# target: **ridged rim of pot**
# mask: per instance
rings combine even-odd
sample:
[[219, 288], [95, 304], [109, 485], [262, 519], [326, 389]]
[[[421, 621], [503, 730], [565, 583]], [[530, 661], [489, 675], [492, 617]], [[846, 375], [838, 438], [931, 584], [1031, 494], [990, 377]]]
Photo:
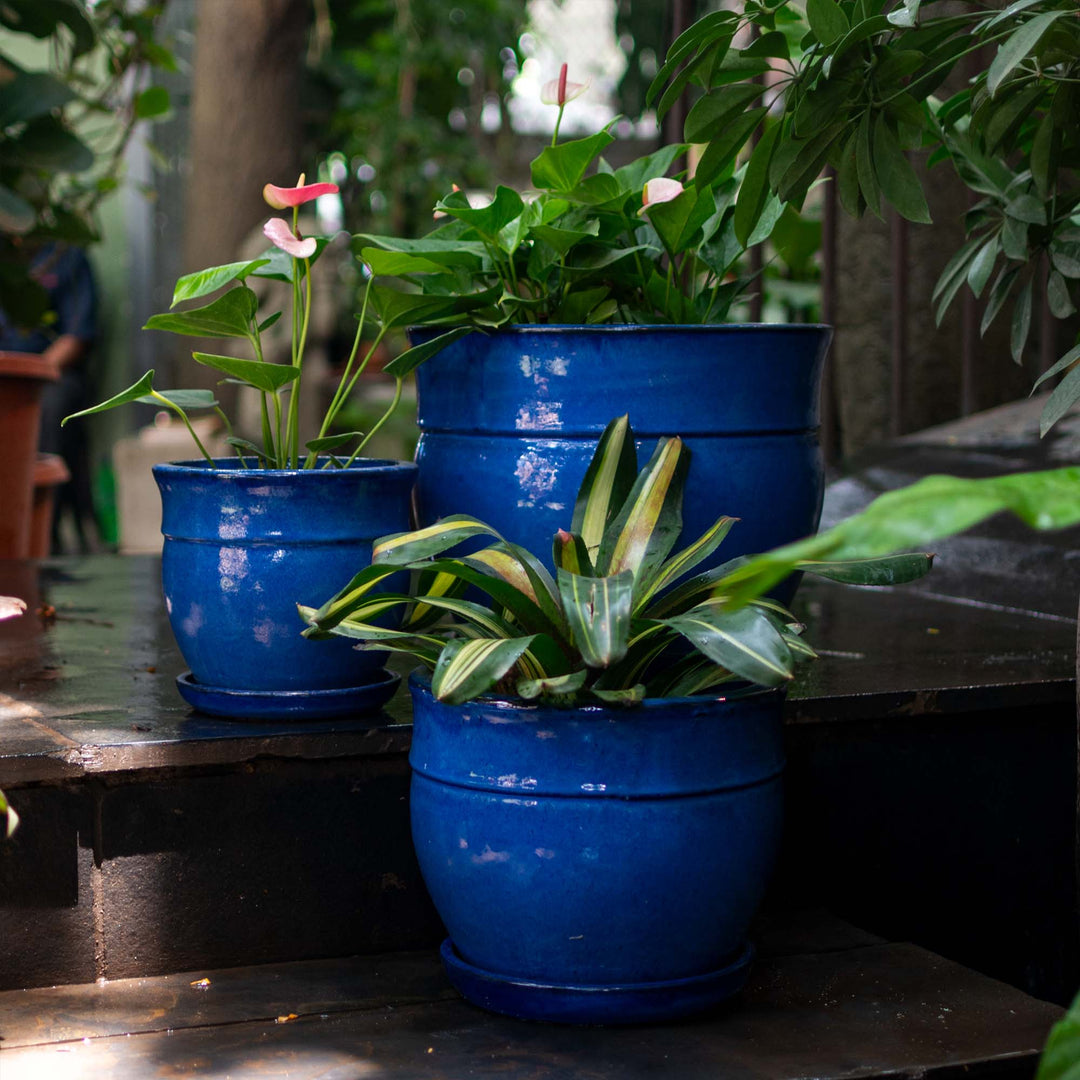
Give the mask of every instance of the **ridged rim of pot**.
[[303, 475], [334, 476], [354, 476], [361, 473], [365, 474], [386, 475], [418, 471], [417, 463], [382, 459], [359, 459], [346, 469], [287, 469], [243, 468], [236, 457], [215, 458], [215, 467], [211, 467], [203, 458], [153, 464], [152, 469], [155, 474], [168, 475], [182, 475], [196, 473], [232, 478], [240, 477], [263, 480], [295, 478]]

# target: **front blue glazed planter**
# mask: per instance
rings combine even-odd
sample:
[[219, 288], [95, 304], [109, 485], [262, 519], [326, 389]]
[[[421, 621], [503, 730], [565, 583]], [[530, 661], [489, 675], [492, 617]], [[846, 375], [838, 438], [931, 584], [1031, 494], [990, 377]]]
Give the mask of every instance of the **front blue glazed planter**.
[[[419, 477], [417, 495], [421, 525], [453, 513], [469, 513], [495, 526], [503, 535], [549, 560], [553, 533], [570, 525], [575, 498], [598, 438], [611, 418], [628, 412], [644, 461], [659, 437], [681, 435], [692, 454], [683, 507], [685, 542], [698, 538], [721, 514], [741, 518], [713, 562], [767, 549], [812, 533], [817, 528], [823, 494], [823, 468], [818, 439], [820, 374], [832, 331], [820, 325], [730, 325], [710, 326], [515, 326], [487, 334], [475, 332], [452, 344], [418, 369]], [[434, 332], [415, 332], [419, 342]]]
[[318, 607], [370, 562], [374, 538], [409, 528], [410, 496], [417, 470], [413, 464], [365, 459], [346, 469], [292, 470], [243, 470], [234, 459], [220, 459], [214, 469], [196, 460], [152, 467], [162, 498], [162, 575], [166, 609], [181, 652], [198, 684], [235, 691], [282, 692], [333, 690], [363, 686], [378, 676], [383, 658], [358, 651], [347, 640], [313, 641], [303, 638], [297, 603]]
[[484, 699], [456, 707], [436, 702], [426, 679], [414, 676], [411, 812], [414, 842], [425, 881], [451, 938], [443, 952], [451, 979], [468, 998], [487, 1008], [527, 1018], [584, 1023], [625, 1023], [674, 1017], [707, 1008], [742, 988], [751, 956], [746, 935], [775, 859], [781, 830], [782, 694], [767, 690], [734, 702], [701, 698], [646, 701], [640, 708], [557, 708]]

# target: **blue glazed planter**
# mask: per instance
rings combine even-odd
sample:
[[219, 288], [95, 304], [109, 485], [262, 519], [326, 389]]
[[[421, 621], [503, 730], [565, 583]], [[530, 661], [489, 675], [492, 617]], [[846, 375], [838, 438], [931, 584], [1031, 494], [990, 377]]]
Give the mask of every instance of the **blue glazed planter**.
[[733, 702], [700, 698], [646, 701], [639, 709], [589, 707], [570, 710], [485, 699], [454, 707], [435, 701], [427, 680], [414, 676], [411, 812], [414, 841], [424, 879], [451, 938], [443, 953], [451, 979], [466, 996], [488, 1009], [528, 1018], [590, 1023], [623, 1023], [672, 1017], [700, 1010], [728, 997], [745, 982], [750, 957], [746, 935], [775, 859], [781, 829], [782, 694], [767, 690]]
[[[710, 565], [810, 535], [817, 528], [823, 494], [823, 471], [818, 439], [820, 374], [831, 331], [820, 325], [735, 325], [671, 327], [609, 326], [588, 327], [516, 326], [488, 334], [473, 333], [452, 344], [418, 369], [419, 477], [417, 493], [421, 525], [452, 513], [470, 513], [495, 526], [504, 535], [549, 560], [553, 532], [570, 526], [576, 495], [599, 435], [614, 416], [629, 413], [643, 465], [659, 437], [680, 435], [692, 453], [683, 509], [685, 543], [693, 541], [724, 513], [741, 519]], [[413, 336], [420, 342], [433, 333], [421, 330]]]
[[237, 692], [331, 691], [360, 687], [382, 679], [380, 655], [356, 651], [348, 640], [313, 641], [303, 638], [296, 603], [318, 607], [370, 561], [373, 539], [409, 528], [409, 504], [417, 467], [413, 464], [373, 460], [359, 461], [347, 470], [242, 470], [234, 459], [220, 459], [215, 470], [195, 460], [152, 467], [162, 496], [164, 544], [161, 569], [166, 608], [179, 647], [197, 684]]

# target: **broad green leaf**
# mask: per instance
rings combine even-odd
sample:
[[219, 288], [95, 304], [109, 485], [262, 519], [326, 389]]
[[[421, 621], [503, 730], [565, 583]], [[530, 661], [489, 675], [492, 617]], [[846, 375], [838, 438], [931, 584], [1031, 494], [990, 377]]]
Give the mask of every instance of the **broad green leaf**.
[[373, 547], [372, 564], [402, 565], [415, 562], [441, 553], [472, 537], [484, 535], [502, 539], [491, 526], [467, 515], [452, 515], [422, 529], [379, 538]]
[[1067, 1013], [1052, 1027], [1040, 1060], [1035, 1080], [1078, 1080], [1080, 1076], [1080, 996], [1072, 1002]]
[[518, 696], [526, 700], [530, 700], [542, 697], [559, 696], [571, 696], [575, 694], [583, 687], [588, 676], [588, 671], [582, 670], [567, 674], [539, 679], [519, 680], [516, 689]]
[[629, 571], [606, 577], [584, 577], [559, 568], [557, 572], [557, 581], [565, 615], [576, 645], [586, 665], [596, 668], [608, 667], [626, 655], [630, 633], [632, 597], [634, 583], [633, 574]]
[[1029, 279], [1022, 288], [1014, 306], [1011, 328], [1011, 353], [1014, 360], [1017, 364], [1022, 362], [1023, 354], [1029, 333], [1031, 321], [1033, 279]]
[[401, 252], [384, 250], [372, 247], [365, 247], [361, 253], [361, 257], [375, 275], [392, 276], [403, 276], [416, 273], [446, 273], [447, 267], [424, 256]]
[[163, 86], [150, 86], [140, 92], [134, 100], [134, 108], [135, 116], [141, 120], [164, 118], [170, 111], [171, 103], [169, 91]]
[[1020, 221], [1038, 225], [1046, 225], [1047, 221], [1046, 205], [1035, 196], [1029, 193], [1025, 193], [1010, 201], [1005, 208], [1005, 213], [1010, 217]]
[[1052, 245], [1050, 252], [1051, 261], [1054, 269], [1066, 277], [1074, 279], [1080, 278], [1080, 258], [1057, 245]]
[[686, 149], [685, 144], [675, 143], [663, 147], [655, 152], [638, 158], [614, 171], [613, 175], [622, 189], [636, 194], [641, 191], [646, 181], [654, 177], [667, 175], [668, 171], [674, 162]]
[[967, 281], [975, 297], [980, 297], [992, 273], [1000, 248], [1000, 243], [997, 235], [992, 235], [979, 250], [969, 267], [967, 277]]
[[1033, 385], [1032, 392], [1049, 379], [1064, 371], [1080, 360], [1080, 344], [1066, 353], [1045, 372], [1038, 377]]
[[1058, 270], [1052, 270], [1048, 277], [1046, 286], [1047, 294], [1047, 300], [1051, 311], [1055, 318], [1065, 319], [1076, 311], [1076, 307], [1071, 298], [1065, 278]]
[[1043, 437], [1055, 423], [1071, 410], [1080, 398], [1080, 368], [1074, 368], [1062, 380], [1049, 397], [1040, 418], [1040, 433]]
[[484, 243], [478, 240], [447, 239], [432, 235], [416, 239], [406, 239], [370, 234], [354, 234], [352, 246], [353, 250], [365, 262], [369, 261], [369, 251], [376, 250], [404, 253], [423, 258], [451, 270], [459, 269], [470, 271], [479, 269], [486, 254]]
[[58, 172], [80, 173], [92, 168], [96, 159], [93, 150], [52, 115], [41, 115], [28, 122], [18, 136], [6, 140], [4, 158], [17, 164], [53, 173]]
[[614, 137], [606, 130], [585, 138], [562, 143], [552, 147], [545, 147], [531, 165], [532, 183], [538, 188], [550, 190], [560, 193], [572, 191], [580, 184], [590, 164], [614, 141]]
[[464, 192], [454, 192], [438, 203], [436, 209], [460, 220], [484, 236], [494, 240], [502, 229], [522, 213], [524, 209], [524, 202], [516, 191], [505, 186], [499, 185], [491, 202], [483, 207], [472, 207]]
[[680, 438], [659, 441], [651, 460], [638, 477], [625, 503], [606, 532], [595, 564], [599, 572], [613, 575], [629, 570], [636, 582], [648, 581], [672, 549], [681, 531], [683, 486], [689, 465], [689, 452]]
[[452, 329], [434, 338], [403, 351], [385, 366], [384, 372], [397, 378], [403, 377], [427, 360], [455, 341], [473, 331], [473, 327], [461, 326]]
[[930, 571], [934, 556], [929, 554], [913, 553], [886, 556], [870, 559], [826, 562], [811, 560], [800, 561], [796, 565], [797, 570], [847, 584], [869, 586], [884, 586], [904, 583], [919, 579]]
[[725, 128], [709, 141], [695, 171], [694, 184], [700, 188], [709, 185], [734, 162], [738, 154], [747, 143], [751, 135], [768, 114], [768, 108], [760, 107], [743, 113], [737, 117], [733, 117]]
[[76, 99], [77, 96], [71, 88], [47, 72], [18, 71], [14, 78], [0, 86], [0, 130], [13, 124], [27, 121], [61, 107]]
[[250, 261], [225, 264], [183, 276], [177, 280], [172, 299], [171, 308], [183, 301], [199, 298], [213, 292], [234, 280], [242, 280], [255, 270], [269, 263], [267, 259], [258, 259]]
[[872, 130], [872, 119], [870, 110], [867, 110], [860, 119], [855, 147], [857, 175], [863, 198], [870, 210], [878, 217], [882, 217], [880, 204], [881, 198], [881, 190], [877, 175], [871, 142]]
[[352, 441], [363, 438], [364, 433], [357, 431], [339, 433], [311, 440], [305, 443], [305, 448], [315, 454], [340, 448]]
[[239, 287], [228, 291], [210, 304], [186, 311], [157, 314], [149, 318], [143, 329], [158, 330], [199, 337], [249, 337], [251, 322], [257, 310], [257, 298], [251, 290], [245, 287]]
[[687, 142], [696, 143], [707, 142], [719, 135], [737, 114], [741, 114], [749, 104], [765, 92], [765, 86], [757, 84], [735, 84], [713, 90], [698, 100], [690, 110], [685, 123], [685, 137]]
[[735, 233], [741, 243], [746, 244], [763, 211], [769, 194], [768, 177], [769, 167], [781, 129], [780, 123], [766, 129], [748, 161], [737, 200], [734, 219]]
[[[696, 21], [673, 42], [662, 65], [650, 85], [646, 95], [646, 103], [652, 105], [660, 89], [674, 76], [679, 66], [691, 53], [704, 51], [719, 41], [731, 42], [737, 15], [729, 11], [717, 11], [706, 14]], [[666, 109], [662, 104], [669, 97], [670, 87], [657, 108], [658, 117], [662, 119]], [[678, 96], [684, 81], [673, 97]]]
[[741, 55], [748, 57], [769, 57], [790, 60], [790, 47], [786, 36], [780, 31], [769, 31], [741, 51]]
[[823, 45], [827, 46], [841, 39], [848, 33], [850, 26], [847, 17], [836, 0], [806, 0], [806, 14], [810, 27], [818, 41]]
[[197, 352], [193, 352], [192, 356], [199, 364], [210, 367], [254, 387], [260, 391], [272, 393], [300, 377], [301, 369], [287, 364], [279, 364]]
[[150, 369], [136, 383], [103, 402], [91, 407], [64, 417], [61, 422], [61, 426], [65, 425], [68, 421], [79, 417], [102, 412], [129, 403], [137, 401], [153, 392], [153, 382], [154, 370]]
[[1009, 293], [1019, 274], [1021, 268], [1017, 266], [1003, 266], [990, 292], [980, 325], [980, 335], [984, 335], [1008, 298]]
[[646, 215], [660, 238], [666, 251], [673, 257], [681, 254], [691, 246], [704, 224], [714, 214], [715, 206], [712, 191], [691, 186], [684, 189], [676, 198], [666, 202], [652, 204], [647, 207]]
[[163, 390], [137, 398], [138, 402], [151, 405], [160, 404], [162, 398], [182, 410], [202, 408], [212, 408], [218, 404], [213, 392], [205, 389], [177, 389], [175, 390]]
[[1055, 180], [1061, 140], [1061, 133], [1055, 122], [1052, 110], [1048, 110], [1040, 122], [1033, 140], [1030, 157], [1030, 168], [1039, 196], [1044, 199], [1048, 199]]
[[1065, 14], [1064, 10], [1043, 12], [1022, 24], [1001, 44], [988, 70], [986, 83], [991, 97], [995, 96], [1002, 83], [1015, 69], [1023, 59], [1033, 51], [1048, 28], [1061, 16]]
[[626, 414], [609, 422], [602, 434], [578, 492], [572, 517], [571, 532], [581, 536], [586, 546], [591, 564], [595, 563], [605, 532], [619, 512], [633, 488], [637, 471], [637, 460], [633, 434], [628, 417]]
[[452, 640], [444, 647], [432, 677], [432, 691], [438, 700], [451, 704], [460, 704], [491, 690], [514, 666], [534, 639], [530, 636], [512, 639], [496, 639]]
[[749, 606], [730, 611], [722, 602], [708, 601], [681, 615], [665, 620], [665, 624], [678, 632], [693, 644], [698, 651], [735, 674], [763, 686], [781, 686], [793, 678], [793, 659], [786, 643], [765, 613]]
[[1002, 220], [1001, 236], [1003, 249], [1007, 258], [1016, 261], [1024, 262], [1028, 261], [1028, 239], [1029, 223], [1020, 221], [1013, 217], [1005, 216]]
[[879, 115], [874, 127], [874, 170], [882, 192], [890, 204], [905, 218], [913, 222], [931, 223], [931, 218], [919, 180], [885, 117]]

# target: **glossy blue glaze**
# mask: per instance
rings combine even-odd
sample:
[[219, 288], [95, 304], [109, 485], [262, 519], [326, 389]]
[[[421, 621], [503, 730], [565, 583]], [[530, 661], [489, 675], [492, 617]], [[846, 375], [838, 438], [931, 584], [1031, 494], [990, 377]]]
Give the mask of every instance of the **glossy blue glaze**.
[[425, 680], [413, 677], [414, 737], [411, 751], [413, 836], [424, 879], [461, 960], [493, 977], [565, 987], [632, 987], [708, 976], [726, 968], [745, 948], [747, 927], [759, 903], [780, 842], [782, 757], [781, 694], [764, 691], [738, 702], [686, 698], [647, 702], [638, 709], [594, 707], [569, 710], [485, 700], [452, 707], [435, 701]]
[[823, 493], [823, 472], [817, 432], [820, 374], [831, 331], [820, 325], [730, 325], [699, 327], [580, 327], [524, 326], [464, 337], [418, 368], [419, 477], [417, 494], [421, 524], [452, 513], [472, 513], [548, 560], [553, 532], [570, 525], [575, 497], [599, 435], [614, 416], [627, 412], [639, 440], [639, 460], [643, 465], [661, 436], [682, 435], [692, 454], [683, 510], [685, 543], [692, 541], [724, 513], [741, 519], [713, 560], [715, 564], [740, 554], [763, 550], [811, 533], [817, 527]]
[[199, 684], [236, 691], [296, 691], [358, 687], [381, 677], [382, 655], [356, 651], [348, 640], [310, 641], [300, 636], [303, 627], [296, 610], [297, 603], [318, 607], [370, 561], [373, 539], [409, 528], [410, 495], [417, 469], [410, 463], [364, 460], [345, 470], [242, 470], [233, 459], [222, 459], [215, 470], [196, 460], [156, 466], [152, 469], [162, 495], [164, 544], [161, 569], [166, 608], [181, 653]]

